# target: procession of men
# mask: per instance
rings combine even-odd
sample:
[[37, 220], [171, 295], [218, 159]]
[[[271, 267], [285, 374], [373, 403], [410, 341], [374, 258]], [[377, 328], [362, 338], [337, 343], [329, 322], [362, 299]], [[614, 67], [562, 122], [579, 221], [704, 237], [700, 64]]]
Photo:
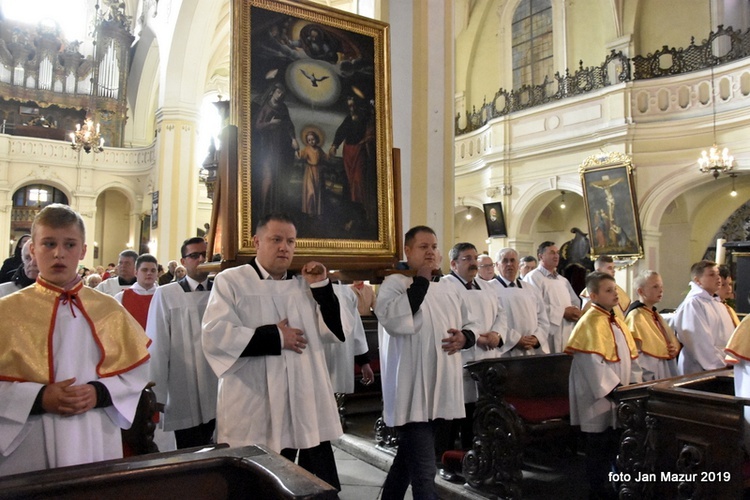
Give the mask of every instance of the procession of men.
[[[176, 259], [160, 280], [156, 258], [125, 249], [107, 279], [95, 289], [87, 287], [76, 266], [85, 253], [84, 227], [78, 214], [61, 205], [52, 205], [52, 216], [43, 212], [22, 252], [23, 260], [0, 303], [8, 314], [52, 291], [52, 332], [68, 329], [78, 310], [97, 319], [88, 325], [95, 338], [111, 335], [107, 309], [121, 313], [117, 322], [129, 333], [107, 340], [104, 349], [125, 349], [135, 364], [126, 367], [111, 360], [114, 372], [82, 385], [34, 373], [26, 368], [25, 356], [14, 354], [0, 364], [0, 391], [24, 407], [0, 411], [0, 475], [98, 460], [96, 445], [84, 454], [72, 453], [59, 437], [45, 444], [34, 437], [43, 426], [57, 426], [103, 407], [102, 419], [114, 419], [100, 429], [127, 428], [133, 420], [133, 401], [148, 374], [163, 410], [155, 437], [161, 451], [226, 443], [233, 447], [262, 444], [341, 490], [332, 444], [343, 432], [335, 392], [353, 390], [355, 360], [365, 385], [376, 381], [367, 352], [378, 350], [384, 422], [397, 433], [399, 447], [381, 492], [384, 499], [403, 498], [410, 486], [413, 498], [437, 498], [435, 475], [452, 480], [452, 473], [442, 469], [441, 456], [446, 450], [472, 448], [478, 387], [462, 366], [472, 361], [566, 353], [574, 358], [570, 376], [571, 423], [580, 426], [586, 443], [587, 470], [591, 491], [606, 498], [611, 492], [602, 475], [615, 454], [610, 450], [618, 427], [610, 392], [623, 385], [726, 366], [725, 347], [740, 320], [725, 300], [731, 292], [718, 264], [703, 259], [691, 268], [690, 292], [668, 322], [656, 310], [665, 286], [656, 271], [645, 271], [634, 279], [635, 301], [615, 282], [615, 260], [600, 255], [580, 297], [559, 269], [560, 250], [553, 241], [542, 241], [533, 257], [506, 246], [490, 256], [469, 242], [459, 242], [448, 251], [450, 273], [444, 275], [437, 232], [427, 226], [413, 226], [404, 237], [405, 262], [382, 281], [375, 295], [370, 285], [359, 281], [350, 286], [332, 283], [326, 266], [312, 259], [292, 270], [297, 241], [296, 223], [286, 214], [272, 213], [259, 218], [253, 240], [256, 253], [250, 262], [210, 276], [204, 267], [208, 247], [202, 236], [185, 239], [178, 259], [185, 274], [179, 279]], [[54, 332], [51, 367], [56, 371], [58, 350], [70, 364], [75, 348]], [[374, 315], [379, 323], [377, 346], [367, 345], [360, 315]], [[106, 439], [106, 457], [121, 456], [119, 437]], [[14, 334], [4, 339], [6, 350], [32, 344]], [[113, 376], [129, 384], [129, 407], [122, 406], [123, 387], [111, 384]], [[744, 343], [734, 337], [732, 351], [741, 364]], [[70, 461], [52, 462], [47, 454], [70, 455]], [[99, 416], [91, 429], [100, 432]]]

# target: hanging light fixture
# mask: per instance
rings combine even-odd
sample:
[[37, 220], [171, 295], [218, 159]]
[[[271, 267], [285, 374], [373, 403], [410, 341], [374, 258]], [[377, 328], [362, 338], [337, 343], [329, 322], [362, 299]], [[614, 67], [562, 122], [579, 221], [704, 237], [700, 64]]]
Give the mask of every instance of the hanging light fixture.
[[565, 197], [565, 191], [561, 191], [561, 196], [562, 194], [560, 205], [560, 209], [564, 209], [566, 208]]
[[[716, 143], [716, 94], [714, 72], [714, 61], [711, 61], [711, 94], [713, 117], [713, 145], [708, 151], [704, 150], [698, 160], [699, 170], [703, 173], [711, 173], [716, 180], [721, 174], [732, 170], [734, 165], [734, 158], [726, 147], [720, 150]], [[712, 2], [709, 1], [709, 14], [710, 26], [713, 27], [712, 8]], [[712, 38], [713, 31], [709, 36], [711, 51], [711, 55], [713, 55]]]
[[735, 197], [737, 196], [737, 192], [735, 186], [735, 178], [736, 178], [738, 174], [733, 172], [728, 175], [731, 177], [732, 181], [732, 189], [730, 193], [730, 196]]
[[[105, 141], [100, 134], [100, 124], [93, 121], [90, 109], [95, 108], [94, 101], [94, 96], [97, 95], [97, 90], [94, 86], [99, 87], [98, 77], [99, 61], [95, 60], [93, 66], [94, 72], [90, 80], [91, 84], [91, 99], [90, 106], [83, 124], [76, 124], [76, 131], [70, 133], [71, 143], [71, 147], [75, 152], [85, 151], [87, 154], [93, 151], [97, 153], [104, 151], [103, 145]], [[99, 1], [97, 0], [95, 7], [93, 35], [93, 53], [96, 60], [97, 53], [97, 39], [101, 18]]]
[[78, 152], [82, 149], [89, 154], [92, 150], [96, 153], [103, 151], [104, 140], [100, 135], [100, 124], [95, 124], [91, 118], [85, 118], [83, 125], [76, 123], [76, 131], [70, 133], [71, 141], [71, 145], [72, 149]]

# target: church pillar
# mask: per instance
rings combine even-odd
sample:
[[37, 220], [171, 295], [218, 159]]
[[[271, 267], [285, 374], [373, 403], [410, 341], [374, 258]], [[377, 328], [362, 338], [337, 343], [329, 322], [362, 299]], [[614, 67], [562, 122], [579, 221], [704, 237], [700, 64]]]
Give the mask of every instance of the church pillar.
[[[524, 257], [530, 255], [536, 258], [537, 256], [537, 246], [535, 246], [535, 242], [532, 240], [528, 240], [516, 238], [508, 238], [507, 241], [507, 247], [513, 248], [517, 251], [519, 255], [519, 259]], [[494, 260], [495, 256], [496, 255], [491, 254]], [[501, 249], [498, 247], [496, 251]]]
[[[197, 125], [198, 121], [197, 110], [180, 108], [163, 108], [157, 110], [157, 173], [154, 191], [158, 191], [158, 216], [156, 229], [152, 229], [151, 237], [157, 244], [157, 258], [160, 263], [179, 258], [179, 248], [185, 239], [196, 234], [196, 211], [198, 191], [198, 177], [199, 165], [194, 153], [194, 146], [197, 135]], [[137, 249], [138, 239], [134, 237], [134, 244]]]
[[[12, 201], [13, 193], [9, 184], [9, 161], [0, 161], [0, 258], [4, 259], [13, 253], [8, 251], [11, 231], [11, 220], [13, 200]], [[0, 145], [5, 151], [9, 150], [9, 137], [0, 137]]]
[[661, 231], [644, 229], [642, 231], [644, 256], [639, 263], [638, 267], [638, 271], [649, 269], [659, 270], [659, 245], [662, 234]]
[[76, 184], [73, 199], [70, 200], [71, 207], [79, 213], [83, 219], [86, 230], [86, 236], [87, 252], [81, 264], [90, 269], [99, 263], [94, 260], [94, 241], [96, 241], [96, 231], [97, 223], [96, 216], [97, 212], [96, 199], [96, 193], [93, 184], [94, 172], [98, 158], [96, 153], [92, 153], [86, 154], [79, 151], [76, 172]]
[[454, 154], [453, 121], [454, 100], [453, 89], [454, 71], [453, 0], [416, 0], [412, 2], [389, 1], [386, 19], [391, 25], [391, 56], [394, 146], [401, 149], [402, 215], [404, 231], [417, 224], [426, 224], [436, 230], [444, 254], [443, 267], [447, 268], [447, 252], [453, 241]]

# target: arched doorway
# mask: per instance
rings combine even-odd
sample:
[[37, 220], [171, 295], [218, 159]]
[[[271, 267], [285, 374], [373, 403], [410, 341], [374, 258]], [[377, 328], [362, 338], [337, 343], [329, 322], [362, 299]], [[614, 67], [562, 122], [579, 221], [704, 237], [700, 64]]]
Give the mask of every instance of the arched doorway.
[[30, 234], [32, 222], [39, 211], [46, 206], [52, 203], [60, 203], [68, 205], [69, 203], [67, 195], [62, 191], [52, 186], [44, 184], [29, 184], [17, 190], [13, 195], [13, 204], [11, 216], [10, 245], [10, 253], [14, 252], [14, 246], [19, 237], [25, 234]]

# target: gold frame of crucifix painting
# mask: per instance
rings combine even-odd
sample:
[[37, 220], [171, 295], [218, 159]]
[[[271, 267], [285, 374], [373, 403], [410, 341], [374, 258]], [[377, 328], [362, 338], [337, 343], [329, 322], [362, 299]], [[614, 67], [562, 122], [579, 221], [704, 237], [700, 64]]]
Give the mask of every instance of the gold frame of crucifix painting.
[[601, 255], [610, 255], [619, 260], [631, 258], [639, 258], [643, 256], [643, 245], [634, 180], [634, 168], [630, 156], [618, 153], [606, 153], [588, 157], [581, 165], [579, 169], [583, 190], [585, 210], [588, 224], [592, 258]]

